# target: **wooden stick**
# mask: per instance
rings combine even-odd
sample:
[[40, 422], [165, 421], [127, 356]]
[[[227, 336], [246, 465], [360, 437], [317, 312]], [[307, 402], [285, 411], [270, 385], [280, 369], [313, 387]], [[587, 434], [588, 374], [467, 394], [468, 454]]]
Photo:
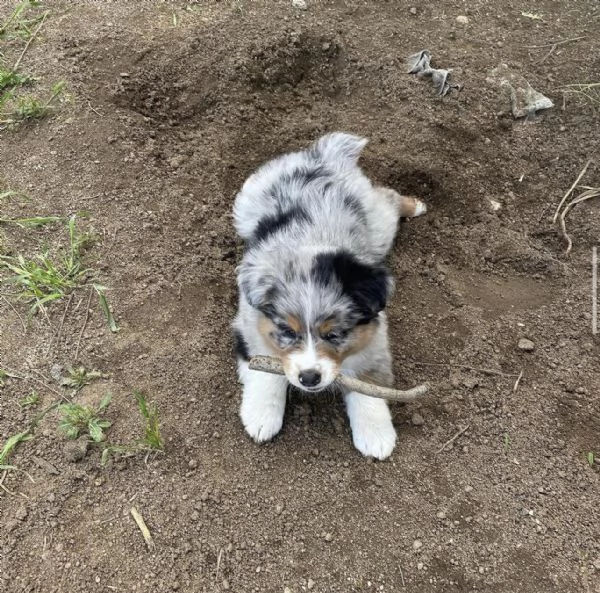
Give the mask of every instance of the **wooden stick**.
[[18, 59], [13, 68], [13, 71], [16, 72], [23, 58], [34, 38], [36, 37], [44, 23], [45, 20], [49, 13], [50, 12], [45, 12], [42, 17], [41, 21], [29, 39], [21, 54]]
[[[336, 381], [339, 385], [347, 389], [366, 395], [377, 398], [403, 402], [413, 401], [424, 394], [428, 391], [428, 386], [425, 384], [417, 386], [409, 390], [403, 391], [395, 389], [367, 383], [358, 379], [341, 374], [338, 374]], [[266, 356], [255, 356], [250, 360], [249, 369], [273, 374], [284, 375], [284, 370], [281, 361], [277, 358]]]
[[583, 168], [575, 181], [570, 188], [563, 197], [561, 201], [556, 209], [553, 219], [553, 223], [556, 223], [559, 216], [560, 211], [563, 205], [573, 191], [576, 187], [579, 182], [585, 174], [588, 168], [592, 162], [592, 159], [589, 159]]
[[556, 41], [550, 42], [546, 44], [540, 45], [533, 45], [521, 46], [529, 49], [535, 49], [546, 48], [554, 46], [558, 46], [561, 45], [580, 40], [585, 38], [585, 36], [578, 36], [580, 37], [575, 37], [563, 40]]
[[131, 507], [130, 512], [142, 534], [147, 546], [150, 550], [154, 549], [155, 545], [149, 530], [145, 523], [144, 519], [135, 507]]

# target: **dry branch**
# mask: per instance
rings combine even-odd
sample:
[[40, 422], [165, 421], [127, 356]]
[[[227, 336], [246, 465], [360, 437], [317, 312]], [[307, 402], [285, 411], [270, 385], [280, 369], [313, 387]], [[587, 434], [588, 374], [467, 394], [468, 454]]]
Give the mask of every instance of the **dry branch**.
[[[424, 384], [415, 387], [409, 390], [404, 391], [372, 384], [360, 380], [355, 378], [340, 374], [336, 380], [337, 384], [352, 391], [377, 398], [403, 402], [413, 401], [424, 394], [428, 391], [428, 386]], [[279, 359], [266, 356], [255, 356], [250, 360], [249, 369], [275, 374], [284, 375], [283, 367]]]
[[142, 516], [135, 507], [131, 507], [130, 512], [142, 534], [147, 546], [150, 550], [154, 549], [155, 545], [149, 530]]

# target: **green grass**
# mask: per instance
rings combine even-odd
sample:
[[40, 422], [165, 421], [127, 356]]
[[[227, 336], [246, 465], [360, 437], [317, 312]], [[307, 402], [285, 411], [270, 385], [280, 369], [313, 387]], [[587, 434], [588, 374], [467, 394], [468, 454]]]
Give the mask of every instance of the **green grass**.
[[[47, 250], [28, 260], [21, 254], [14, 257], [8, 256], [0, 256], [0, 271], [8, 272], [9, 276], [4, 279], [0, 279], [0, 283], [13, 284], [16, 288], [18, 297], [30, 304], [30, 313], [34, 314], [41, 310], [44, 306], [67, 295], [84, 282], [84, 277], [88, 271], [84, 267], [82, 261], [82, 249], [89, 240], [89, 235], [79, 233], [76, 228], [76, 220], [74, 216], [69, 218], [67, 225], [68, 237], [68, 245], [60, 250], [59, 254], [52, 256]], [[24, 220], [40, 222], [42, 216], [32, 219], [19, 219], [22, 227]], [[42, 217], [46, 220], [50, 217]]]
[[41, 400], [38, 394], [34, 391], [32, 391], [31, 394], [19, 400], [19, 406], [22, 408], [27, 408], [35, 406], [39, 404]]
[[36, 96], [30, 95], [16, 96], [13, 89], [4, 93], [2, 100], [0, 100], [0, 108], [2, 108], [0, 123], [7, 124], [14, 124], [43, 119], [52, 113], [56, 101], [64, 91], [65, 83], [61, 80], [52, 87], [50, 96], [47, 100], [43, 100]]
[[44, 15], [35, 9], [41, 7], [41, 2], [34, 0], [26, 0], [16, 5], [12, 12], [0, 26], [0, 38], [5, 40], [17, 38], [24, 40], [28, 40], [32, 35], [36, 25], [40, 22]]
[[146, 400], [144, 395], [138, 391], [134, 391], [134, 395], [140, 412], [145, 420], [145, 437], [138, 443], [145, 445], [152, 450], [162, 450], [164, 445], [160, 435], [159, 417], [158, 410], [155, 404], [149, 405]]
[[595, 461], [595, 457], [594, 452], [588, 452], [586, 457], [587, 461], [591, 468], [593, 466]]
[[81, 390], [84, 386], [89, 384], [96, 379], [101, 378], [102, 374], [98, 371], [87, 371], [83, 366], [75, 368], [69, 367], [67, 370], [69, 375], [62, 380], [61, 384], [66, 387], [71, 388], [77, 391]]
[[0, 452], [0, 470], [14, 469], [14, 466], [6, 465], [6, 462], [11, 453], [12, 453], [19, 443], [27, 441], [32, 439], [33, 437], [29, 430], [19, 433], [14, 435], [7, 440]]
[[87, 434], [95, 442], [101, 442], [105, 438], [104, 429], [111, 427], [111, 422], [102, 418], [102, 415], [108, 406], [112, 398], [111, 394], [107, 394], [97, 407], [84, 406], [73, 403], [62, 404], [58, 406], [58, 410], [62, 417], [59, 424], [59, 429], [66, 434], [68, 438], [75, 439], [81, 434]]
[[143, 394], [138, 391], [134, 391], [134, 396], [140, 413], [144, 422], [144, 437], [134, 442], [136, 443], [123, 445], [115, 444], [107, 444], [103, 451], [101, 459], [101, 465], [105, 466], [109, 459], [114, 456], [121, 455], [135, 455], [141, 453], [162, 452], [165, 447], [160, 434], [159, 415], [158, 410], [155, 404], [149, 404]]
[[4, 91], [7, 92], [6, 89], [12, 89], [19, 86], [25, 85], [33, 81], [33, 77], [16, 72], [11, 70], [7, 70], [1, 67], [0, 68], [0, 91]]

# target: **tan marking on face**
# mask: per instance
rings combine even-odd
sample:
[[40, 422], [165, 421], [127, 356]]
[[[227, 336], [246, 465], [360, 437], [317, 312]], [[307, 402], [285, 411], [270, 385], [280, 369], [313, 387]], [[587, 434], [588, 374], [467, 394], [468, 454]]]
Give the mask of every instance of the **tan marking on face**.
[[261, 315], [258, 320], [257, 325], [258, 330], [267, 345], [272, 351], [273, 355], [284, 360], [285, 355], [298, 350], [298, 347], [293, 346], [293, 347], [286, 349], [280, 348], [278, 343], [271, 335], [279, 330], [277, 327], [268, 317]]
[[291, 329], [298, 334], [300, 334], [301, 333], [303, 328], [302, 323], [297, 317], [290, 315], [289, 314], [286, 318], [286, 322], [290, 329]]
[[335, 325], [335, 320], [336, 319], [332, 318], [327, 320], [322, 323], [317, 327], [317, 331], [320, 336], [324, 336], [328, 334], [330, 331], [334, 329]]
[[[282, 349], [272, 337], [271, 333], [273, 333], [279, 330], [267, 316], [261, 315], [257, 323], [257, 327], [259, 332], [263, 338], [265, 343], [269, 348], [274, 356], [280, 359], [282, 363], [285, 372], [288, 377], [294, 373], [290, 362], [288, 358], [290, 354], [296, 352], [301, 348], [297, 347], [292, 347], [288, 349]], [[291, 330], [295, 328], [290, 324]], [[289, 323], [288, 319], [285, 321]]]
[[340, 366], [344, 359], [361, 351], [368, 346], [374, 337], [378, 326], [377, 322], [372, 322], [367, 324], [356, 326], [352, 332], [345, 348], [340, 350], [331, 345], [326, 342], [321, 342], [316, 348], [318, 355], [328, 358], [334, 362], [336, 366]]

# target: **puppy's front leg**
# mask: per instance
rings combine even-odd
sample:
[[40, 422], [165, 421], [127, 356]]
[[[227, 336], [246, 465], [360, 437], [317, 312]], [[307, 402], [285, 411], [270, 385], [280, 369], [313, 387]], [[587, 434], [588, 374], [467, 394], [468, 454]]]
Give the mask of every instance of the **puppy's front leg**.
[[396, 433], [392, 423], [391, 415], [387, 403], [383, 400], [370, 397], [354, 392], [350, 392], [345, 397], [346, 406], [352, 432], [353, 442], [356, 448], [365, 456], [370, 456], [382, 460], [390, 456], [395, 446], [396, 438]]
[[240, 378], [244, 385], [240, 413], [241, 420], [248, 434], [257, 442], [267, 441], [274, 437], [281, 429], [283, 422], [287, 393], [288, 382], [285, 377], [249, 370], [246, 363], [240, 363], [239, 368]]

